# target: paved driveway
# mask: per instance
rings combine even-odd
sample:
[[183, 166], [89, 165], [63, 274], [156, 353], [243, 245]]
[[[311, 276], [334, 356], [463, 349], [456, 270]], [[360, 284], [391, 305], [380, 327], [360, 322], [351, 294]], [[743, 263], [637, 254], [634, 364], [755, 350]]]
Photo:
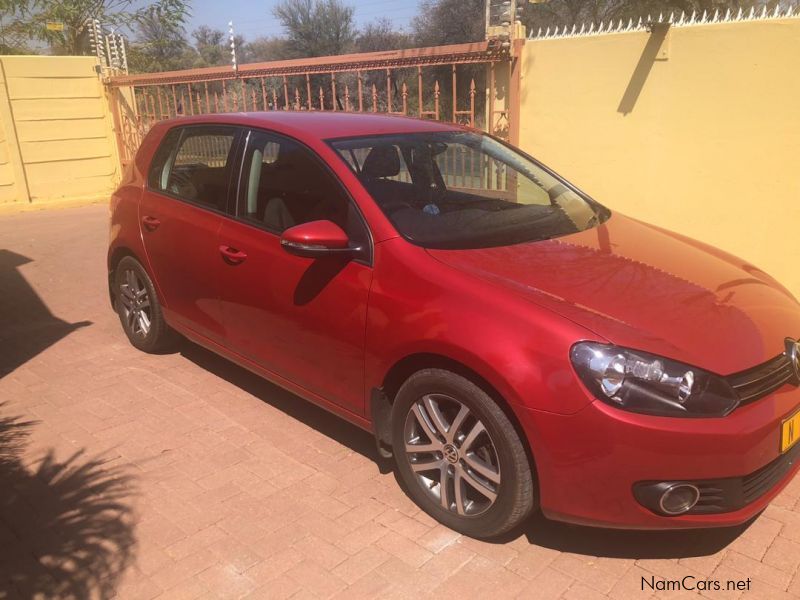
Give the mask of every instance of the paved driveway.
[[87, 207], [0, 216], [0, 597], [235, 598], [338, 597], [435, 598], [634, 598], [691, 596], [695, 593], [642, 590], [642, 581], [685, 578], [749, 582], [750, 592], [703, 592], [707, 597], [800, 598], [800, 477], [750, 527], [685, 533], [619, 532], [568, 526], [534, 518], [522, 532], [500, 544], [481, 543], [455, 534], [420, 512], [401, 491], [389, 467], [379, 464], [369, 435], [187, 342], [174, 355], [150, 356], [135, 351], [126, 340], [106, 299], [104, 261], [107, 207]]

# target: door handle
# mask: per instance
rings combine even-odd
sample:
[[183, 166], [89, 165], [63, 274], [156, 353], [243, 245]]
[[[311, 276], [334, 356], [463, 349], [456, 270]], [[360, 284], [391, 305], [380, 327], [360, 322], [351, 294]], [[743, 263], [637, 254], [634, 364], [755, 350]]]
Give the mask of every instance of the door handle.
[[219, 250], [224, 260], [230, 264], [240, 264], [247, 258], [247, 254], [232, 247], [225, 245], [220, 245]]
[[142, 221], [143, 225], [150, 231], [157, 229], [161, 224], [160, 220], [154, 217], [150, 216], [143, 216]]

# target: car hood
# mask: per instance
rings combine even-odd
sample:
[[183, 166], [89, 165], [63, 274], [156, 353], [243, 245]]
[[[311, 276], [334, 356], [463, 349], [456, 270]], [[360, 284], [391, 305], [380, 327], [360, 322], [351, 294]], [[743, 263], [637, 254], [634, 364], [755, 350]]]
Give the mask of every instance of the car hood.
[[615, 213], [610, 219], [596, 228], [561, 238], [494, 248], [463, 250], [428, 250], [432, 256], [445, 264], [507, 288], [575, 322], [609, 342], [666, 356], [725, 376], [754, 366], [783, 353], [785, 337], [800, 337], [800, 306], [791, 294], [767, 274], [745, 262], [710, 246]]

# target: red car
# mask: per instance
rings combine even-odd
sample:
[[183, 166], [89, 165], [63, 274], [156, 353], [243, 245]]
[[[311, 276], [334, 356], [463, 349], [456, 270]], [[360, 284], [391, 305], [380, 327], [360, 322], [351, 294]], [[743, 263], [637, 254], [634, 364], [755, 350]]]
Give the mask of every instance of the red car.
[[124, 329], [133, 346], [149, 352], [164, 349], [176, 332], [375, 434], [381, 454], [393, 453], [400, 474], [414, 500], [429, 514], [459, 532], [486, 539], [510, 530], [538, 508], [550, 518], [577, 523], [628, 528], [685, 528], [741, 524], [761, 511], [797, 471], [800, 452], [800, 305], [787, 290], [758, 268], [707, 245], [608, 210], [526, 154], [487, 135], [447, 124], [392, 116], [305, 112], [195, 116], [158, 123], [147, 135], [113, 199], [108, 263], [110, 292]]

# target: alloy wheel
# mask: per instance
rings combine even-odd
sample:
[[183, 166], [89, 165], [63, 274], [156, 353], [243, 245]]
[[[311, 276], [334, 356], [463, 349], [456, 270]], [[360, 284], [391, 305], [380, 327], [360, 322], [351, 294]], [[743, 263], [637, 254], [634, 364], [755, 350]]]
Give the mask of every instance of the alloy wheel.
[[152, 319], [150, 298], [147, 289], [139, 275], [132, 269], [127, 269], [124, 273], [124, 281], [120, 286], [120, 296], [126, 325], [132, 334], [144, 338], [150, 333]]
[[467, 406], [452, 397], [442, 394], [427, 394], [413, 404], [407, 415], [404, 427], [405, 456], [417, 480], [428, 496], [443, 508], [458, 515], [470, 517], [485, 513], [495, 502], [500, 491], [501, 477], [497, 450], [484, 424]]

